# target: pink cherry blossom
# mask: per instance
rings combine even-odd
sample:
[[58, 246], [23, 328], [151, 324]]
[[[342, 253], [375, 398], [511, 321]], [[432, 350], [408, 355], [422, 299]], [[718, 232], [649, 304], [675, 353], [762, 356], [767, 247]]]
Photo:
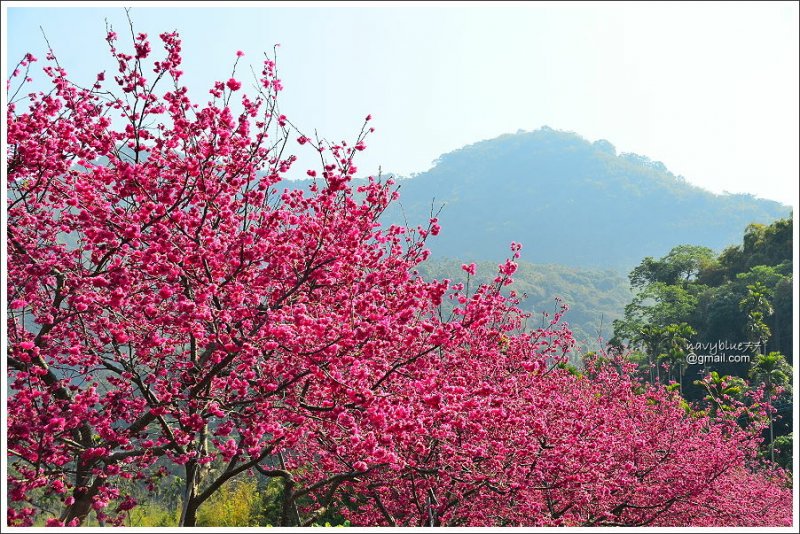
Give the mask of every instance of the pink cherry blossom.
[[[182, 494], [181, 526], [195, 526], [199, 507], [239, 474], [285, 478], [285, 498], [310, 525], [343, 494], [358, 496], [359, 505], [338, 510], [356, 526], [791, 526], [792, 497], [787, 474], [758, 456], [767, 405], [744, 401], [722, 415], [689, 405], [662, 385], [642, 382], [621, 354], [589, 359], [578, 373], [568, 369], [575, 343], [564, 321], [565, 304], [539, 329], [510, 290], [522, 246], [515, 243], [490, 284], [467, 284], [476, 264], [462, 265], [465, 280], [425, 279], [417, 269], [429, 254], [425, 241], [442, 230], [437, 217], [415, 228], [382, 224], [382, 215], [399, 194], [391, 180], [354, 180], [357, 154], [367, 146], [369, 114], [356, 138], [314, 146], [321, 159], [310, 184], [297, 187], [293, 138], [301, 144], [310, 142], [278, 111], [280, 84], [274, 59], [266, 59], [254, 93], [246, 96], [234, 78], [212, 85], [213, 102], [193, 103], [182, 80], [181, 40], [175, 31], [160, 34], [162, 52], [154, 52], [146, 35], [138, 33], [130, 50], [117, 49], [117, 34], [105, 36], [117, 73], [88, 90], [73, 82], [51, 52], [42, 70], [50, 86], [9, 107], [7, 117], [8, 383], [8, 525], [82, 525], [90, 512], [110, 525], [120, 525], [137, 502], [128, 492], [132, 483], [159, 477], [167, 466], [200, 489]], [[43, 488], [50, 488], [56, 516], [37, 505]], [[28, 84], [20, 72], [13, 83]]]
[[231, 78], [226, 82], [226, 86], [232, 91], [236, 91], [241, 88], [241, 82], [240, 82], [233, 78]]

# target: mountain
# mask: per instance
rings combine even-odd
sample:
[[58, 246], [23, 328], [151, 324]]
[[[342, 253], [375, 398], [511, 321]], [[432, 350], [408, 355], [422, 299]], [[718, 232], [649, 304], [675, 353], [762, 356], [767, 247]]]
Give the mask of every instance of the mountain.
[[743, 194], [717, 195], [690, 184], [669, 171], [664, 164], [636, 154], [618, 153], [611, 143], [602, 139], [593, 143], [573, 133], [545, 127], [535, 131], [510, 134], [473, 144], [441, 156], [430, 170], [399, 181], [401, 199], [385, 216], [385, 222], [425, 224], [432, 210], [440, 208], [441, 235], [428, 241], [434, 257], [499, 261], [508, 255], [511, 241], [523, 243], [523, 259], [538, 263], [553, 263], [582, 267], [606, 267], [627, 271], [647, 256], [661, 257], [677, 244], [687, 243], [706, 246], [717, 251], [740, 240], [746, 226], [752, 222], [767, 223], [790, 214], [789, 206]]

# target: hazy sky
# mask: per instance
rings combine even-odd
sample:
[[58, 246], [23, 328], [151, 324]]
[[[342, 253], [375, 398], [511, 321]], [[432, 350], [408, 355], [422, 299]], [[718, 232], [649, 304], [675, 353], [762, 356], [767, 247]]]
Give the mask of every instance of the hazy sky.
[[[746, 192], [797, 206], [799, 141], [798, 4], [790, 3], [532, 4], [347, 5], [336, 7], [297, 5], [246, 7], [149, 7], [129, 1], [136, 29], [154, 36], [176, 28], [182, 35], [186, 81], [193, 95], [205, 102], [213, 79], [228, 79], [236, 49], [258, 68], [262, 52], [280, 42], [278, 62], [284, 86], [282, 111], [306, 131], [315, 129], [329, 139], [354, 138], [365, 115], [373, 113], [376, 130], [358, 166], [365, 173], [382, 169], [403, 174], [425, 171], [439, 155], [475, 141], [543, 126], [575, 132], [592, 141], [601, 138], [611, 141], [619, 152], [635, 152], [663, 162], [674, 173], [712, 191]], [[62, 64], [79, 79], [90, 81], [99, 70], [114, 71], [103, 40], [107, 18], [123, 37], [127, 28], [122, 4], [96, 8], [10, 7], [5, 18], [8, 61], [15, 63], [27, 50], [44, 59], [43, 27]]]

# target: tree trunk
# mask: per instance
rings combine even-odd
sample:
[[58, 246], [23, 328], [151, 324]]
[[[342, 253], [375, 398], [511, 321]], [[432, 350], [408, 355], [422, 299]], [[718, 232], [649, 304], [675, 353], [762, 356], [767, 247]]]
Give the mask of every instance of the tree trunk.
[[92, 510], [93, 497], [97, 495], [100, 487], [105, 479], [99, 478], [94, 481], [90, 487], [82, 486], [76, 488], [73, 492], [73, 496], [75, 500], [73, 504], [65, 508], [60, 518], [65, 524], [69, 524], [73, 520], [78, 519], [78, 526], [84, 523], [88, 515]]
[[180, 526], [185, 527], [195, 527], [197, 518], [196, 514], [197, 510], [197, 505], [191, 504], [184, 508], [184, 514]]
[[770, 410], [769, 415], [769, 420], [770, 442], [770, 457], [772, 462], [775, 463], [774, 452], [774, 431], [773, 422], [774, 420], [772, 410]]
[[[294, 497], [294, 489], [295, 483], [293, 479], [289, 478], [283, 478], [284, 488], [281, 518], [281, 526], [301, 526], [301, 522], [299, 512]], [[280, 468], [285, 471], [286, 469], [285, 461], [282, 450], [278, 454]]]
[[[774, 453], [774, 440], [773, 419], [773, 415], [770, 404], [770, 411], [768, 412], [769, 420], [769, 436], [770, 458], [773, 463], [775, 462]], [[771, 382], [768, 378], [767, 387], [765, 391], [765, 403], [771, 403], [770, 395], [767, 391], [771, 391]]]
[[773, 417], [770, 411], [770, 418], [769, 422], [770, 424], [769, 428], [770, 432], [770, 457], [772, 462], [775, 463], [774, 450], [774, 438], [773, 421]]
[[196, 502], [197, 478], [198, 467], [195, 461], [189, 461], [186, 465], [186, 480], [183, 498], [183, 504], [181, 518], [179, 524], [180, 527], [192, 527], [196, 526], [197, 514], [197, 509], [200, 503]]
[[777, 304], [774, 308], [774, 317], [773, 315], [774, 323], [774, 334], [772, 337], [773, 344], [772, 348], [776, 351], [781, 351], [781, 335], [782, 333], [780, 328], [781, 318], [779, 310], [780, 308]]
[[294, 482], [287, 479], [283, 479], [284, 488], [282, 500], [280, 526], [285, 527], [300, 526], [299, 516], [294, 501]]

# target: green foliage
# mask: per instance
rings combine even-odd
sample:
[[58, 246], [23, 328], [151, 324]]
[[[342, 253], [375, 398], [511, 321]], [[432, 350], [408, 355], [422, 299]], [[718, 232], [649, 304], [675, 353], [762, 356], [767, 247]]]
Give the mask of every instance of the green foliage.
[[[224, 485], [198, 508], [197, 526], [216, 527], [249, 527], [278, 525], [280, 520], [280, 505], [282, 494], [282, 481], [275, 479], [262, 479], [240, 477]], [[124, 525], [131, 527], [178, 527], [182, 505], [181, 499], [174, 489], [182, 484], [182, 479], [173, 475], [159, 485], [159, 490], [153, 494], [142, 494], [139, 499], [141, 503], [129, 512]]]
[[752, 364], [749, 372], [749, 376], [753, 381], [765, 384], [767, 393], [771, 394], [778, 388], [791, 388], [793, 370], [791, 366], [787, 361], [785, 356], [778, 352], [771, 352], [765, 355], [761, 354], [756, 357]]
[[712, 371], [706, 380], [696, 380], [694, 384], [704, 389], [707, 393], [704, 398], [710, 407], [711, 415], [715, 415], [720, 412], [728, 412], [734, 409], [731, 401], [744, 401], [744, 395], [748, 388], [746, 382], [740, 377], [726, 375], [722, 376], [716, 371]]
[[[791, 235], [792, 217], [766, 225], [749, 225], [741, 246], [731, 247], [715, 258], [706, 247], [680, 245], [660, 259], [646, 258], [629, 275], [635, 294], [625, 309], [624, 317], [615, 321], [612, 343], [617, 346], [642, 342], [641, 331], [646, 326], [666, 327], [671, 324], [686, 323], [698, 333], [694, 340], [701, 343], [722, 340], [734, 343], [748, 341], [767, 343], [765, 349], [792, 355], [792, 294]], [[746, 363], [720, 368], [727, 374], [746, 375]]]
[[657, 359], [659, 363], [664, 363], [668, 365], [669, 372], [673, 374], [674, 378], [677, 382], [679, 390], [682, 394], [683, 374], [687, 364], [686, 359], [690, 339], [698, 333], [692, 327], [685, 323], [671, 324], [663, 328], [662, 340], [664, 352], [659, 353]]
[[561, 362], [556, 365], [557, 368], [565, 370], [573, 376], [578, 377], [576, 378], [581, 378], [583, 375], [579, 369], [575, 366], [566, 362]]
[[630, 273], [629, 277], [632, 287], [641, 288], [656, 283], [664, 284], [668, 286], [677, 285], [685, 285], [695, 280], [700, 272], [715, 267], [716, 261], [713, 251], [708, 247], [685, 245], [674, 247], [662, 260], [655, 260], [651, 257], [647, 257]]
[[[792, 216], [767, 225], [754, 223], [747, 226], [741, 245], [729, 247], [716, 257], [707, 247], [682, 245], [675, 247], [661, 259], [647, 257], [628, 275], [635, 294], [625, 309], [624, 317], [615, 321], [613, 346], [632, 346], [631, 360], [649, 369], [651, 380], [677, 379], [677, 388], [687, 400], [703, 400], [709, 414], [718, 415], [734, 411], [735, 401], [747, 402], [745, 376], [755, 384], [765, 384], [765, 397], [771, 397], [779, 387], [791, 392], [792, 367], [787, 363], [792, 353]], [[771, 445], [792, 429], [783, 421], [790, 421], [792, 406], [787, 392], [778, 401], [780, 417], [769, 414], [769, 438], [766, 442], [765, 455], [775, 457]], [[715, 347], [696, 351], [707, 357], [719, 353], [740, 356], [736, 359], [689, 367], [685, 365], [691, 339], [692, 347]], [[746, 341], [750, 342], [751, 360], [748, 366], [747, 350], [725, 348], [742, 345]], [[653, 366], [653, 362], [669, 365], [666, 377], [660, 366]], [[699, 375], [707, 378], [694, 380]], [[688, 374], [688, 384], [683, 383]]]
[[[528, 323], [530, 327], [547, 326], [542, 313], [554, 314], [555, 308], [555, 298], [559, 297], [570, 307], [565, 317], [582, 349], [588, 350], [600, 348], [599, 338], [608, 339], [611, 335], [612, 322], [622, 317], [623, 306], [632, 296], [625, 278], [612, 270], [586, 268], [582, 269], [555, 265], [541, 265], [520, 261], [514, 277], [515, 282], [512, 287], [522, 299], [521, 308], [534, 314]], [[419, 266], [419, 272], [427, 278], [448, 279], [455, 281], [466, 281], [466, 274], [461, 270], [462, 260], [429, 260]], [[483, 283], [490, 283], [497, 271], [497, 262], [477, 262], [477, 271], [470, 281], [472, 289]], [[443, 306], [451, 306], [446, 300]]]
[[329, 520], [323, 523], [316, 523], [312, 524], [312, 527], [324, 527], [328, 528], [333, 527], [339, 528], [352, 526], [348, 520], [344, 520], [344, 521], [340, 523], [336, 523], [332, 524]]
[[671, 324], [687, 323], [700, 301], [699, 295], [704, 286], [694, 284], [687, 287], [680, 285], [669, 285], [663, 282], [657, 281], [646, 286], [637, 292], [631, 302], [625, 306], [625, 318], [614, 322], [615, 338], [636, 341], [640, 340], [643, 327], [655, 325], [665, 326]]
[[142, 503], [128, 512], [128, 517], [125, 522], [125, 526], [134, 527], [177, 527], [180, 517], [180, 506], [168, 508], [161, 503], [154, 501]]
[[789, 432], [791, 433], [777, 437], [774, 441], [773, 447], [777, 450], [776, 461], [783, 469], [792, 470], [793, 432]]
[[[652, 380], [656, 377], [661, 378], [661, 366], [666, 364], [671, 372], [675, 374], [678, 381], [678, 390], [682, 388], [682, 373], [686, 366], [686, 356], [688, 352], [688, 346], [692, 337], [698, 333], [692, 327], [685, 323], [669, 324], [663, 327], [653, 324], [644, 324], [637, 333], [631, 336], [632, 340], [645, 350], [637, 351], [631, 354], [631, 359], [642, 366], [646, 363]], [[653, 369], [654, 364], [658, 367]]]
[[258, 525], [280, 525], [282, 509], [282, 501], [285, 483], [280, 477], [274, 477], [268, 479], [262, 486], [259, 492], [258, 515]]
[[778, 265], [792, 262], [792, 216], [776, 221], [769, 225], [753, 223], [746, 228], [742, 245], [728, 248], [719, 256], [719, 263], [726, 277], [731, 280], [739, 273], [746, 272], [755, 266], [766, 265]]
[[197, 515], [197, 526], [232, 527], [242, 527], [259, 526], [258, 519], [260, 512], [260, 505], [262, 501], [257, 490], [257, 483], [253, 480], [238, 480], [224, 485], [199, 507]]
[[[778, 352], [771, 352], [765, 355], [759, 353], [751, 366], [749, 373], [751, 379], [764, 385], [765, 402], [782, 389], [785, 396], [791, 394], [791, 384], [793, 371], [783, 355]], [[775, 418], [772, 412], [769, 412], [769, 433], [768, 452], [772, 461], [776, 461], [774, 445], [775, 441], [774, 422]]]
[[749, 340], [758, 343], [759, 347], [770, 337], [771, 331], [765, 321], [768, 316], [772, 315], [774, 311], [769, 299], [769, 292], [766, 286], [762, 282], [757, 282], [747, 286], [747, 294], [740, 302], [740, 309], [747, 314], [747, 331]]

